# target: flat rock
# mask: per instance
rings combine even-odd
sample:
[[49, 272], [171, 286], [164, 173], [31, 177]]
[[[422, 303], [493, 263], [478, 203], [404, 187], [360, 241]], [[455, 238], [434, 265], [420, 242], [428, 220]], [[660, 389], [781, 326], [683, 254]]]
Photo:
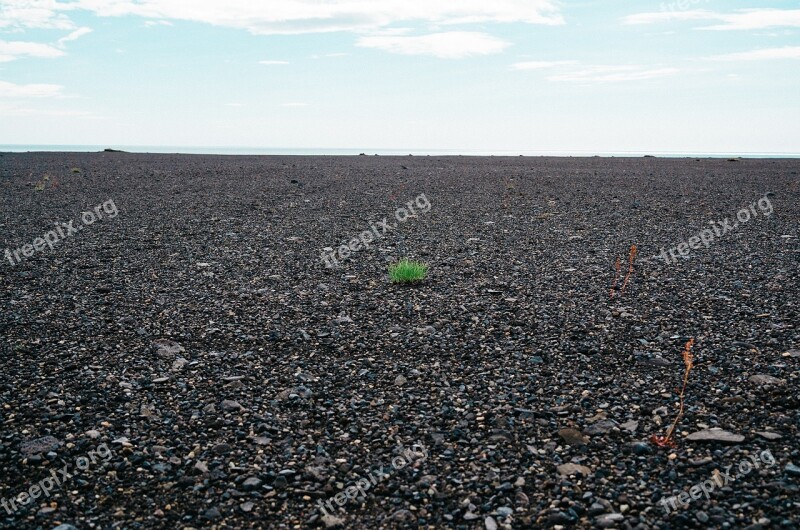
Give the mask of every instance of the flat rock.
[[151, 349], [158, 355], [164, 357], [173, 357], [186, 351], [179, 343], [169, 339], [156, 339], [151, 345]]
[[326, 528], [334, 528], [339, 527], [344, 525], [345, 521], [344, 519], [328, 514], [321, 516], [321, 520], [325, 527]]
[[732, 443], [734, 444], [744, 442], [745, 436], [736, 434], [720, 429], [708, 429], [692, 433], [686, 438], [688, 441], [703, 442], [711, 442]]
[[591, 469], [585, 466], [572, 463], [564, 463], [566, 464], [559, 465], [557, 469], [559, 474], [563, 476], [568, 476], [580, 473], [581, 474], [587, 477], [591, 475]]
[[749, 380], [752, 383], [763, 386], [777, 386], [782, 385], [786, 382], [784, 380], [769, 375], [763, 374], [758, 374], [750, 377]]
[[601, 515], [595, 518], [595, 525], [601, 528], [609, 528], [615, 526], [621, 522], [625, 519], [624, 515], [617, 513], [610, 513]]
[[584, 433], [588, 435], [596, 435], [605, 434], [617, 427], [617, 423], [612, 420], [605, 419], [597, 422], [584, 429]]
[[775, 440], [780, 439], [783, 437], [779, 434], [774, 432], [766, 431], [762, 431], [760, 432], [756, 432], [757, 435], [768, 440]]
[[620, 425], [620, 429], [621, 428], [630, 432], [634, 432], [638, 429], [639, 422], [635, 420], [631, 420], [629, 421], [624, 423]]
[[58, 448], [61, 442], [52, 436], [45, 436], [40, 438], [35, 439], [24, 442], [20, 445], [20, 451], [25, 456], [31, 456], [52, 451]]
[[236, 401], [232, 400], [223, 400], [221, 404], [222, 409], [226, 411], [239, 411], [244, 410], [244, 407]]
[[570, 428], [565, 428], [558, 431], [558, 435], [564, 440], [564, 442], [570, 445], [582, 445], [586, 444], [589, 440], [589, 438], [576, 429]]

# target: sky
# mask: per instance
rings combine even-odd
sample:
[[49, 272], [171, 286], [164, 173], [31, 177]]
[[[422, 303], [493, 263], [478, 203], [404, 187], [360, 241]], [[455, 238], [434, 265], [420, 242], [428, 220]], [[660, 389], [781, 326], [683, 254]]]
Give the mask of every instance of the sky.
[[663, 1], [427, 0], [0, 0], [0, 144], [374, 149], [560, 153], [800, 153], [800, 1], [676, 0]]

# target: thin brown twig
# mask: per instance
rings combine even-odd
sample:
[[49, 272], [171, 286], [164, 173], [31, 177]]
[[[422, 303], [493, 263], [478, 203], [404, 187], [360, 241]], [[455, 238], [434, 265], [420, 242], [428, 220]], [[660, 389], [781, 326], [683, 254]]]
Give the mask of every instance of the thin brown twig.
[[694, 344], [694, 338], [691, 338], [686, 344], [682, 353], [685, 365], [685, 371], [683, 381], [683, 385], [679, 397], [679, 412], [665, 437], [654, 435], [650, 440], [660, 447], [673, 446], [676, 444], [672, 439], [673, 434], [678, 423], [684, 411], [684, 396], [689, 374], [693, 367], [693, 355], [690, 351]]
[[633, 272], [634, 261], [635, 261], [638, 251], [635, 244], [631, 246], [629, 254], [629, 267], [620, 291], [620, 294], [624, 294], [626, 287], [631, 276]]

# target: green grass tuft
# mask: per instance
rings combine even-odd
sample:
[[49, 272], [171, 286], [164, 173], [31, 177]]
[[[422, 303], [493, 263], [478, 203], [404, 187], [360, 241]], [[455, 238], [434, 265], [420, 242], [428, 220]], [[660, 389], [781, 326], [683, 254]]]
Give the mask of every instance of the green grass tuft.
[[403, 260], [389, 267], [389, 275], [391, 280], [396, 283], [409, 283], [423, 280], [427, 275], [428, 265], [420, 262], [412, 261], [405, 258]]

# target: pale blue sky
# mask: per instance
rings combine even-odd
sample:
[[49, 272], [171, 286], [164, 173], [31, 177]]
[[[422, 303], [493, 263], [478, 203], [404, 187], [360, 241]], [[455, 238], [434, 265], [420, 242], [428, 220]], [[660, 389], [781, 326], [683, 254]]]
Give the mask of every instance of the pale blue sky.
[[603, 153], [621, 152], [684, 153], [800, 153], [800, 1], [677, 0], [668, 1], [424, 0], [0, 0], [0, 144], [57, 144], [380, 149]]

